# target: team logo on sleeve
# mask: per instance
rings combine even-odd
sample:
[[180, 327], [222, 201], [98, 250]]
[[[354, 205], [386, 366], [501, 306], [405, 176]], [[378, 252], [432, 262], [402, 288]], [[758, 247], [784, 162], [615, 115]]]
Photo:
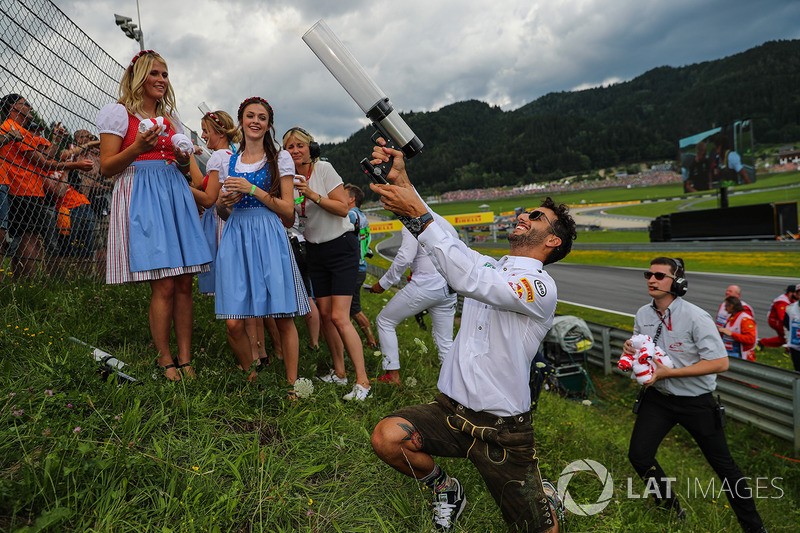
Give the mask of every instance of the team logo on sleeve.
[[538, 296], [543, 297], [545, 296], [547, 292], [545, 284], [540, 280], [538, 280], [538, 279], [534, 281], [534, 285], [536, 289], [536, 292], [540, 295]]
[[514, 290], [516, 294], [519, 299], [523, 299], [525, 296], [525, 291], [523, 286], [519, 283], [515, 283], [509, 282], [509, 286]]
[[[530, 302], [534, 301], [535, 296], [534, 295], [533, 288], [527, 278], [520, 278], [520, 284], [524, 287], [526, 296], [525, 301]], [[522, 295], [519, 296], [522, 298]]]

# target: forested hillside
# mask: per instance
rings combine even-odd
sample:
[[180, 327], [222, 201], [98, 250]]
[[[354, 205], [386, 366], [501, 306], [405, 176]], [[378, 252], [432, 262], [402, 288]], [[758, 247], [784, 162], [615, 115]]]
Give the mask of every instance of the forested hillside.
[[[549, 180], [578, 172], [645, 161], [675, 159], [679, 138], [741, 119], [754, 118], [756, 142], [789, 143], [800, 139], [800, 40], [770, 42], [731, 57], [680, 67], [661, 67], [653, 69], [630, 81], [602, 88], [548, 94], [516, 110], [506, 112], [478, 101], [458, 102], [433, 112], [402, 114], [425, 145], [424, 152], [408, 162], [415, 182], [425, 193], [439, 193], [456, 189], [510, 185]], [[357, 132], [345, 142], [323, 146], [323, 154], [333, 163], [344, 179], [362, 185], [367, 183], [357, 163], [370, 152], [372, 128]]]

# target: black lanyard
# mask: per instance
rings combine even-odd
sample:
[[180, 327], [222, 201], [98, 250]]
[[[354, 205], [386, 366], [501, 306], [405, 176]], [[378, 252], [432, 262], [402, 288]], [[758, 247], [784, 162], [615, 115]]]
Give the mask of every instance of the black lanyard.
[[662, 328], [666, 325], [668, 330], [671, 331], [671, 313], [669, 309], [667, 309], [667, 313], [669, 322], [668, 324], [664, 322], [664, 318], [655, 306], [653, 307], [656, 313], [660, 320], [660, 323], [656, 331], [653, 341], [654, 345], [656, 344], [662, 332]]

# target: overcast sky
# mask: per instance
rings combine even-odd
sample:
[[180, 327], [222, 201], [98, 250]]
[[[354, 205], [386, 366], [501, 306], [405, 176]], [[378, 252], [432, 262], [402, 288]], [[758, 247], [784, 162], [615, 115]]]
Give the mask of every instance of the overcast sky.
[[[550, 92], [578, 90], [628, 80], [658, 66], [683, 66], [736, 54], [770, 40], [800, 38], [800, 0], [506, 0], [502, 2], [483, 0], [362, 0], [346, 1], [324, 0], [190, 0], [139, 0], [146, 47], [157, 51], [166, 59], [184, 123], [199, 130], [198, 102], [235, 114], [241, 100], [253, 95], [264, 96], [275, 109], [277, 135], [298, 124], [322, 141], [343, 141], [367, 122], [360, 110], [301, 39], [303, 33], [322, 17], [400, 111], [430, 111], [460, 100], [476, 99], [512, 110]], [[55, 0], [56, 5], [113, 57], [126, 66], [139, 46], [114, 25], [114, 12], [137, 20], [136, 0]]]

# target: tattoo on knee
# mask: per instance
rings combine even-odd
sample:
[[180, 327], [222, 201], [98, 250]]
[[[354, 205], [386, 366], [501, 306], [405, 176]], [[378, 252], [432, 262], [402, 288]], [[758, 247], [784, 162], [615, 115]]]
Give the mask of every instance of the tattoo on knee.
[[419, 450], [422, 448], [423, 440], [422, 436], [412, 425], [404, 423], [398, 423], [398, 426], [406, 432], [406, 434], [403, 438], [402, 441], [410, 441], [412, 446], [417, 450]]

